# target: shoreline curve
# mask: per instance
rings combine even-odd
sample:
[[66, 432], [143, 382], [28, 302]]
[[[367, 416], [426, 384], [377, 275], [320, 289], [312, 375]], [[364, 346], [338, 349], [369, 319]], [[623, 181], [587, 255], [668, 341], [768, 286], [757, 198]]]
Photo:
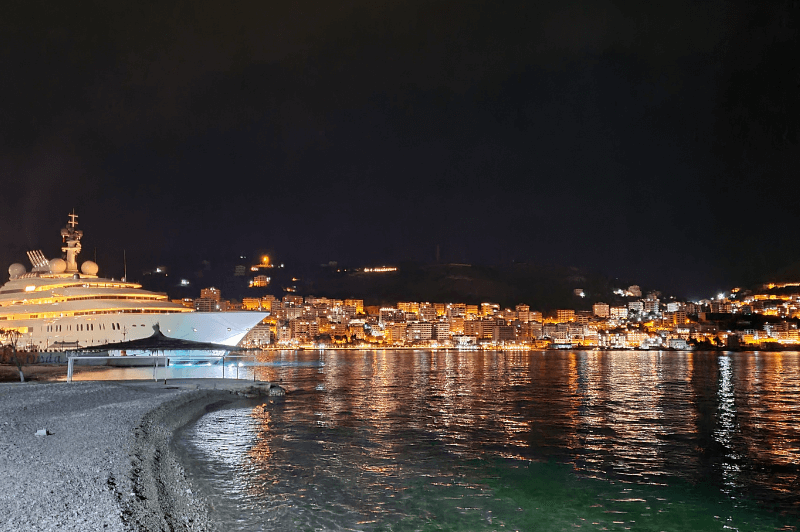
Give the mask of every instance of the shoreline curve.
[[283, 393], [282, 389], [269, 384], [225, 379], [187, 379], [178, 381], [82, 381], [70, 383], [0, 383], [0, 513], [4, 518], [0, 525], [0, 532], [22, 530], [106, 531], [171, 530], [214, 530], [214, 524], [208, 521], [207, 501], [192, 492], [189, 481], [172, 444], [175, 431], [212, 410], [245, 398]]

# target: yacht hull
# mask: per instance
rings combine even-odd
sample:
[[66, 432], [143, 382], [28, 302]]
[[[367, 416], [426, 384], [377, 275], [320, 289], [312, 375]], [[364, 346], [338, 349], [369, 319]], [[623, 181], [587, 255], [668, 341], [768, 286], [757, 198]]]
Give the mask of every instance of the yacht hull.
[[18, 341], [18, 346], [29, 350], [46, 351], [72, 350], [106, 344], [146, 338], [152, 336], [157, 325], [165, 336], [172, 338], [236, 346], [254, 326], [261, 322], [268, 314], [259, 312], [177, 312], [156, 314], [122, 314], [96, 315], [33, 320], [6, 321], [2, 326], [24, 330]]

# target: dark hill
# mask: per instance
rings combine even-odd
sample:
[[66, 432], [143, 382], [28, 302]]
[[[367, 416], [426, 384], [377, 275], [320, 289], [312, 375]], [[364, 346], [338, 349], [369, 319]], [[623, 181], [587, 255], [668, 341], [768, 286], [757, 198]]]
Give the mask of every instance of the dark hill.
[[[529, 304], [533, 309], [549, 310], [560, 308], [590, 309], [592, 303], [598, 300], [608, 301], [612, 290], [609, 280], [602, 275], [586, 273], [575, 268], [550, 267], [519, 263], [502, 266], [482, 266], [458, 264], [445, 264], [423, 265], [403, 263], [397, 272], [379, 273], [321, 271], [302, 288], [308, 294], [336, 298], [363, 298], [367, 304], [393, 304], [398, 301], [460, 302], [474, 304], [493, 302], [508, 308], [520, 303]], [[583, 289], [587, 297], [582, 298], [573, 294], [576, 288]]]

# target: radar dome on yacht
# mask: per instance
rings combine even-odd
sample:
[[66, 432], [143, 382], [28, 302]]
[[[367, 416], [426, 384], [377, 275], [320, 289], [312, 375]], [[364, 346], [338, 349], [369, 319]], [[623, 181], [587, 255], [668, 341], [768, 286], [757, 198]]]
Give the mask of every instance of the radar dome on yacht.
[[64, 272], [67, 267], [66, 261], [60, 258], [55, 258], [49, 261], [50, 271], [55, 274], [59, 274]]
[[14, 263], [9, 266], [8, 270], [9, 274], [12, 279], [16, 278], [26, 273], [26, 269], [23, 264], [18, 263]]
[[96, 275], [99, 269], [98, 265], [92, 261], [85, 261], [81, 266], [81, 272], [86, 275]]

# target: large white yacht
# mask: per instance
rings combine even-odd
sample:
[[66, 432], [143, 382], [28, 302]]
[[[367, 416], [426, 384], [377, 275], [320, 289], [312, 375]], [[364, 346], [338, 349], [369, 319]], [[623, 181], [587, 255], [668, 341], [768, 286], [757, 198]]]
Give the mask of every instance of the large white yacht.
[[42, 351], [73, 349], [151, 337], [156, 326], [167, 337], [234, 346], [268, 314], [257, 312], [197, 312], [180, 304], [169, 301], [166, 295], [145, 290], [137, 283], [98, 277], [98, 265], [91, 261], [85, 261], [78, 270], [77, 257], [81, 250], [82, 231], [76, 229], [77, 217], [74, 213], [69, 215], [67, 226], [61, 230], [63, 258], [46, 259], [40, 250], [27, 252], [33, 268], [29, 271], [17, 262], [9, 267], [10, 280], [0, 288], [0, 329], [18, 331], [18, 348]]

